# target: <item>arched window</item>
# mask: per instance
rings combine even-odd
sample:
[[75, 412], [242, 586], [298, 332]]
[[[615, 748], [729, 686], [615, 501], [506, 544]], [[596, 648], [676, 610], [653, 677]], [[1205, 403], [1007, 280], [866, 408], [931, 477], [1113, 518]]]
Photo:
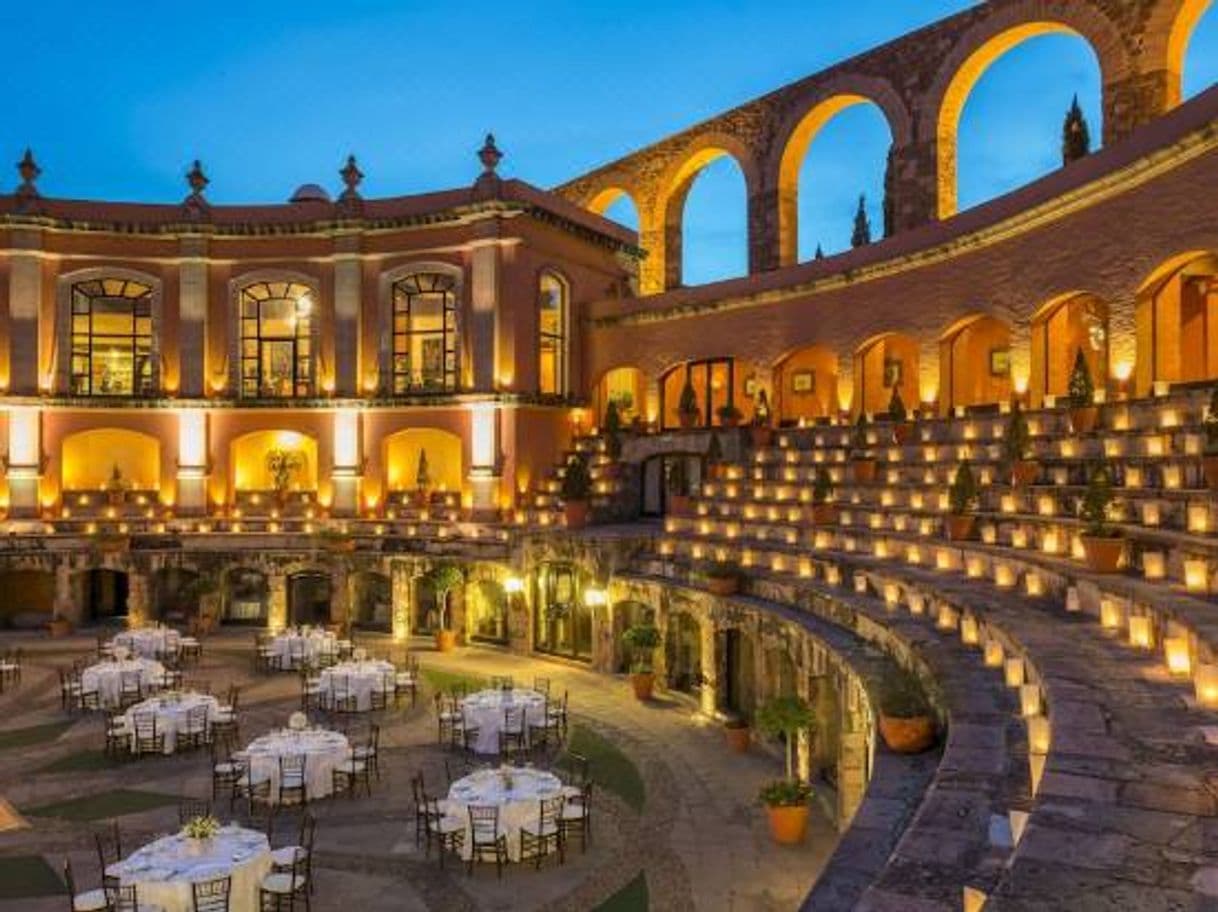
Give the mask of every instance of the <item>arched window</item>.
[[84, 396], [127, 396], [152, 394], [154, 387], [152, 319], [152, 290], [148, 285], [132, 280], [116, 278], [102, 278], [73, 284], [71, 291], [71, 393]]
[[538, 333], [539, 337], [539, 393], [550, 395], [565, 395], [567, 391], [567, 350], [568, 290], [564, 281], [552, 273], [544, 273], [540, 280]]
[[392, 362], [393, 392], [398, 395], [419, 391], [428, 392], [457, 390], [459, 376], [455, 280], [452, 276], [441, 273], [422, 272], [410, 275], [393, 284]]
[[288, 281], [259, 281], [241, 288], [239, 306], [241, 329], [241, 395], [245, 398], [290, 398], [311, 396], [313, 389], [313, 342], [312, 338], [313, 302], [311, 289], [303, 283]]

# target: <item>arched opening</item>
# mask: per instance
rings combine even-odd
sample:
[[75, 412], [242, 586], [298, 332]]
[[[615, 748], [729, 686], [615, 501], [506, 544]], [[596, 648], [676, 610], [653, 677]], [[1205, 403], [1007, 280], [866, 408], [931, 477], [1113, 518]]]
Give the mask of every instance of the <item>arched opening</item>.
[[[1136, 319], [1139, 344], [1138, 362], [1140, 379], [1143, 365], [1148, 369], [1148, 381], [1184, 383], [1218, 379], [1218, 256], [1208, 253], [1200, 253], [1184, 258], [1179, 258], [1160, 268], [1138, 295]], [[1145, 393], [1149, 383], [1139, 383], [1139, 393]]]
[[8, 569], [0, 571], [0, 630], [11, 629], [36, 629], [44, 626], [52, 617], [55, 595], [55, 574], [50, 570], [31, 569]]
[[994, 36], [973, 51], [954, 72], [941, 100], [937, 124], [939, 217], [944, 218], [1016, 188], [1062, 166], [1061, 139], [1064, 116], [1076, 94], [1089, 126], [1092, 150], [1099, 146], [1103, 133], [1101, 88], [1105, 81], [1093, 45], [1071, 26], [1056, 20], [1021, 23]]
[[291, 625], [329, 625], [331, 618], [332, 587], [330, 575], [321, 571], [309, 570], [294, 573], [288, 576], [287, 583], [288, 618]]
[[669, 618], [665, 640], [665, 651], [668, 689], [692, 695], [700, 693], [703, 681], [701, 628], [696, 618], [686, 612], [679, 612]]
[[1168, 71], [1178, 78], [1179, 91], [1183, 99], [1193, 97], [1218, 82], [1218, 14], [1211, 13], [1212, 0], [1183, 0], [1169, 36], [1168, 53]]
[[266, 430], [247, 433], [235, 439], [231, 445], [231, 460], [234, 490], [238, 492], [254, 492], [285, 494], [316, 491], [318, 478], [318, 448], [316, 439], [300, 432], [288, 430]]
[[61, 481], [63, 492], [68, 493], [105, 490], [120, 496], [128, 492], [143, 492], [155, 499], [160, 486], [160, 442], [151, 435], [125, 429], [101, 428], [74, 433], [65, 437], [62, 444]]
[[539, 279], [538, 326], [538, 361], [539, 379], [538, 392], [543, 395], [565, 396], [570, 388], [569, 343], [570, 331], [570, 291], [567, 283], [562, 277], [551, 271], [545, 271]]
[[631, 627], [642, 624], [655, 622], [655, 610], [645, 603], [635, 600], [623, 600], [613, 605], [613, 638], [616, 659], [615, 668], [616, 673], [626, 673], [630, 671], [631, 655], [622, 640], [623, 634]]
[[395, 433], [386, 438], [384, 444], [387, 488], [391, 493], [413, 491], [418, 487], [418, 471], [421, 454], [426, 454], [428, 474], [435, 489], [442, 492], [461, 492], [463, 473], [461, 438], [449, 432], [433, 428], [409, 428]]
[[1009, 401], [1012, 390], [1011, 365], [1011, 331], [1007, 324], [991, 316], [975, 315], [957, 322], [941, 337], [939, 351], [940, 381], [939, 401], [941, 411], [946, 414], [952, 407], [986, 405]]
[[730, 628], [720, 632], [718, 637], [723, 683], [722, 693], [723, 709], [751, 722], [757, 701], [755, 648], [753, 638], [749, 633], [737, 628]]
[[199, 588], [200, 573], [192, 569], [174, 566], [160, 568], [153, 574], [149, 601], [149, 620], [160, 620], [173, 625], [184, 626], [199, 615], [201, 595]]
[[390, 578], [386, 574], [374, 571], [363, 571], [352, 575], [352, 596], [351, 615], [353, 625], [362, 629], [389, 632], [392, 628], [392, 590]]
[[682, 395], [687, 383], [693, 391], [696, 408], [696, 418], [692, 427], [709, 427], [723, 424], [722, 410], [731, 406], [742, 412], [745, 419], [749, 417], [746, 411], [749, 402], [744, 389], [744, 372], [736, 370], [735, 358], [709, 358], [680, 364], [668, 370], [662, 377], [660, 410], [663, 430], [691, 426], [682, 423], [681, 403]]
[[633, 367], [618, 367], [606, 372], [597, 385], [594, 396], [597, 422], [603, 424], [608, 407], [611, 402], [616, 404], [619, 416], [625, 426], [637, 418], [645, 418], [646, 408], [646, 377], [640, 369]]
[[856, 414], [861, 411], [873, 414], [885, 412], [891, 399], [894, 388], [898, 389], [907, 408], [913, 408], [920, 401], [919, 378], [919, 346], [912, 337], [896, 332], [879, 335], [865, 342], [854, 354], [854, 380], [853, 409]]
[[224, 579], [223, 608], [223, 621], [226, 623], [255, 626], [263, 626], [268, 622], [269, 608], [269, 584], [264, 572], [256, 568], [240, 567], [233, 567], [226, 574]]
[[1108, 376], [1108, 308], [1104, 301], [1090, 293], [1072, 293], [1050, 300], [1034, 314], [1031, 323], [1031, 376], [1029, 380], [1030, 401], [1037, 405], [1047, 396], [1061, 397], [1068, 393], [1070, 378], [1077, 355], [1081, 351], [1096, 388], [1102, 389]]
[[621, 188], [615, 187], [600, 191], [587, 206], [592, 211], [636, 232], [639, 230], [639, 215], [636, 202], [630, 193]]
[[837, 383], [838, 357], [829, 347], [814, 345], [795, 351], [782, 360], [776, 371], [774, 405], [781, 424], [789, 426], [831, 416], [837, 412]]
[[874, 240], [884, 235], [885, 174], [894, 136], [884, 113], [873, 101], [861, 95], [843, 93], [821, 102], [806, 114], [793, 131], [784, 149], [779, 172], [780, 259], [784, 266], [814, 258], [818, 249], [827, 255], [850, 248], [855, 211], [861, 194], [866, 197]]
[[740, 164], [733, 155], [721, 148], [706, 148], [693, 155], [683, 164], [674, 181], [665, 206], [666, 288], [697, 285], [745, 275], [748, 271], [748, 251], [747, 182]]
[[467, 606], [471, 636], [474, 640], [499, 644], [506, 644], [509, 638], [508, 615], [508, 598], [502, 584], [494, 580], [482, 579], [473, 582], [467, 589]]
[[77, 577], [78, 592], [83, 607], [82, 616], [86, 623], [93, 622], [104, 622], [127, 617], [128, 610], [129, 578], [127, 572], [106, 568], [94, 568], [81, 572]]
[[788, 697], [797, 695], [795, 663], [787, 649], [777, 646], [773, 646], [765, 650], [763, 667], [766, 675], [766, 691], [772, 697]]
[[549, 562], [541, 565], [536, 576], [536, 587], [534, 629], [535, 647], [538, 651], [590, 662], [592, 655], [592, 612], [583, 599], [583, 583], [576, 565], [563, 562]]

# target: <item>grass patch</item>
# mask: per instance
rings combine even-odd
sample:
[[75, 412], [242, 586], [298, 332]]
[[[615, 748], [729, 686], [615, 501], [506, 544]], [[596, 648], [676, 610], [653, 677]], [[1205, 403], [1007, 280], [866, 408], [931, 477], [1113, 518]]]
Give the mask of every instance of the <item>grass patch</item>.
[[94, 750], [76, 752], [66, 755], [41, 768], [38, 772], [51, 773], [80, 772], [91, 772], [115, 769], [126, 765], [124, 761], [114, 756]]
[[631, 759], [606, 738], [584, 725], [576, 725], [572, 730], [567, 751], [581, 754], [588, 758], [592, 777], [596, 784], [615, 793], [637, 811], [642, 811], [646, 799], [644, 782], [637, 768]]
[[464, 685], [467, 691], [473, 692], [484, 689], [488, 686], [489, 680], [485, 677], [463, 673], [423, 668], [421, 672], [422, 678], [436, 691], [449, 691], [458, 686]]
[[66, 888], [59, 876], [41, 856], [16, 856], [14, 857], [0, 857], [0, 900], [9, 900], [61, 895], [66, 893]]
[[649, 895], [645, 872], [640, 872], [632, 881], [595, 908], [594, 912], [649, 912]]
[[0, 749], [19, 748], [43, 743], [55, 740], [75, 723], [71, 721], [67, 721], [9, 730], [0, 730]]
[[23, 810], [27, 816], [52, 817], [81, 822], [100, 820], [132, 814], [176, 804], [180, 801], [178, 796], [137, 790], [117, 789], [79, 797]]

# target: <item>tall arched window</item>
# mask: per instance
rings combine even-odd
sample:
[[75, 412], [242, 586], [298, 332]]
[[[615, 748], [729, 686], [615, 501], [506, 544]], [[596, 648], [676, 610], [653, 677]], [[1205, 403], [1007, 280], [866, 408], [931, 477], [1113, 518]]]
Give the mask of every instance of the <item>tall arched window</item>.
[[303, 283], [287, 281], [259, 281], [243, 287], [240, 292], [241, 350], [241, 396], [247, 398], [289, 398], [311, 396], [313, 389], [313, 342], [312, 338], [313, 302], [311, 289]]
[[393, 284], [392, 362], [393, 392], [398, 395], [412, 392], [453, 391], [457, 389], [459, 372], [455, 283], [454, 277], [441, 273], [422, 272], [410, 275]]
[[539, 390], [540, 394], [563, 395], [567, 392], [567, 348], [568, 292], [565, 282], [553, 273], [544, 273], [540, 278], [539, 298]]
[[138, 281], [116, 278], [102, 278], [73, 284], [71, 291], [71, 390], [74, 395], [95, 396], [127, 396], [152, 394], [154, 386], [152, 329], [152, 288]]

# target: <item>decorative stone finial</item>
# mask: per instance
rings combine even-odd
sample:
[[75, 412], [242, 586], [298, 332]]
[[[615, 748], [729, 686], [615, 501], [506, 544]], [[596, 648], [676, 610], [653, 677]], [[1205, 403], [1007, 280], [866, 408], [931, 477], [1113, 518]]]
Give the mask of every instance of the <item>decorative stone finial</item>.
[[35, 183], [42, 171], [35, 161], [31, 150], [27, 148], [21, 160], [16, 166], [22, 181], [21, 189], [37, 194]]
[[186, 175], [186, 179], [191, 189], [193, 197], [201, 197], [204, 190], [210, 182], [202, 169], [200, 161], [196, 159], [193, 163], [192, 167]]
[[479, 159], [483, 165], [486, 174], [493, 174], [503, 157], [503, 154], [496, 145], [494, 135], [488, 132], [483, 145], [478, 154]]
[[345, 187], [340, 199], [355, 199], [359, 197], [357, 188], [364, 178], [364, 174], [357, 165], [354, 154], [348, 156], [345, 166], [339, 172]]

